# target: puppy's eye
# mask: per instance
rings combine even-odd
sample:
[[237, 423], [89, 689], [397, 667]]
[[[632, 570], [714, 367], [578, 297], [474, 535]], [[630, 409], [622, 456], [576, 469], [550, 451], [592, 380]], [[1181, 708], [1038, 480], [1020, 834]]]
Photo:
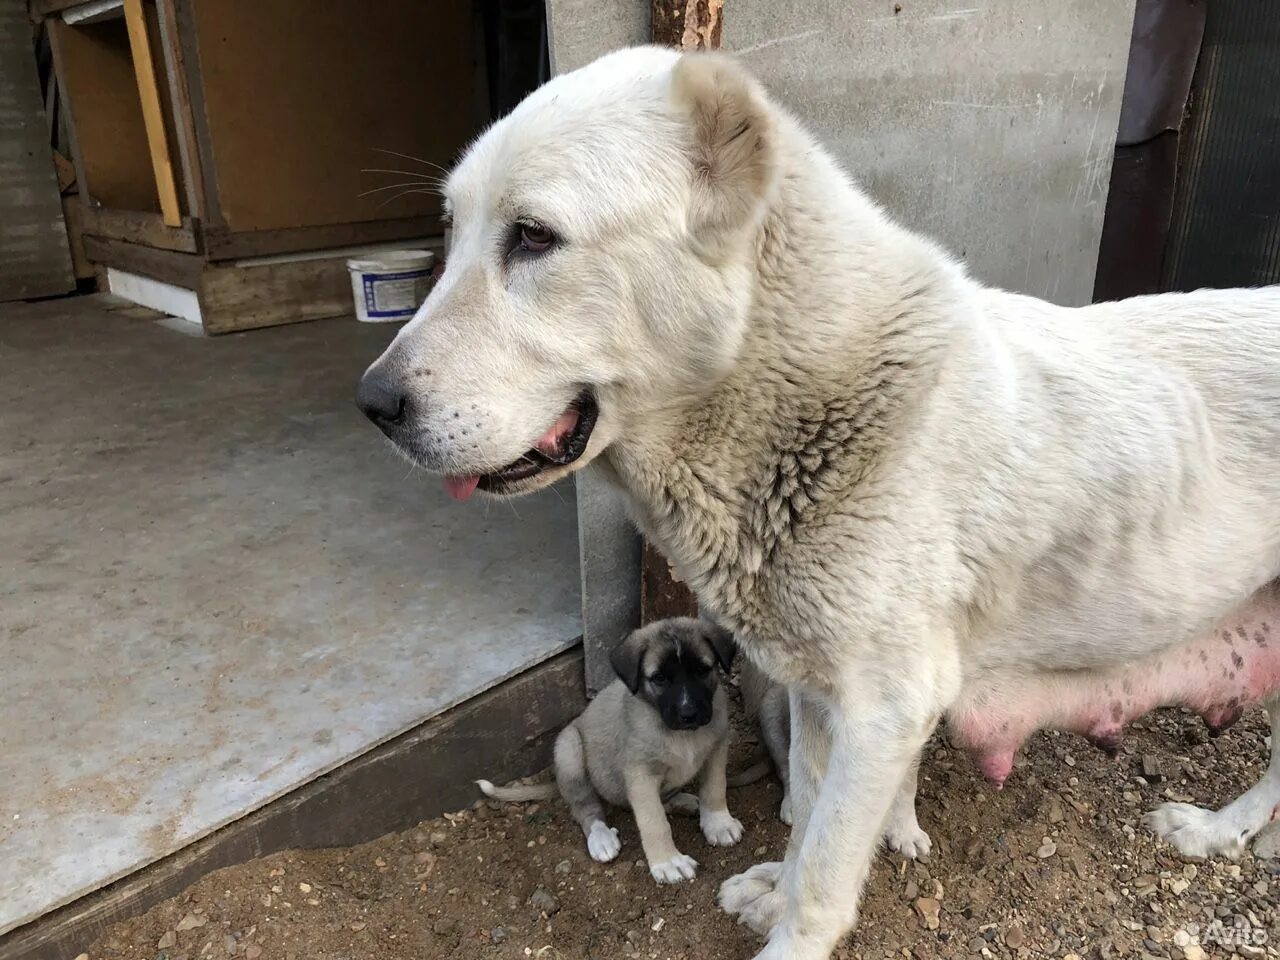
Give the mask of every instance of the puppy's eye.
[[712, 672], [714, 665], [699, 661], [694, 664], [693, 669], [694, 673], [704, 676]]
[[555, 242], [556, 236], [549, 228], [539, 222], [530, 220], [519, 222], [519, 244], [522, 250], [531, 253], [540, 253], [549, 249]]
[[663, 675], [660, 674], [647, 677], [648, 682], [658, 689], [666, 686], [667, 682], [667, 678]]

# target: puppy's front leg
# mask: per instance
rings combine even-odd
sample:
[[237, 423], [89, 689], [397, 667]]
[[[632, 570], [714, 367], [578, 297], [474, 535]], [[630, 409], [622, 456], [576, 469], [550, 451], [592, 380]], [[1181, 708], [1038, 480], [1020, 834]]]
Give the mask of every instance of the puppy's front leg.
[[692, 858], [679, 852], [675, 846], [660, 794], [661, 779], [648, 769], [634, 768], [624, 772], [628, 802], [635, 817], [643, 849], [653, 878], [660, 883], [673, 883], [693, 879], [698, 863]]
[[727, 809], [726, 772], [730, 737], [726, 734], [713, 750], [704, 765], [700, 775], [699, 798], [700, 826], [708, 843], [719, 846], [735, 844], [742, 838], [743, 826]]
[[834, 693], [826, 704], [832, 739], [828, 768], [798, 851], [790, 852], [779, 884], [787, 900], [783, 916], [757, 960], [824, 960], [856, 918], [858, 900], [890, 809], [938, 715], [927, 700], [908, 695], [900, 698], [885, 690], [858, 689], [856, 683]]

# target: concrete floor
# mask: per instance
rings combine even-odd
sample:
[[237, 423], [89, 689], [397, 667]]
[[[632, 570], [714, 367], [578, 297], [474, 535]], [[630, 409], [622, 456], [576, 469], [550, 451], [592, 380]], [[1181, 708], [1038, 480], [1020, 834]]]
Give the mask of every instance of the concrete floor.
[[184, 335], [109, 299], [99, 297], [0, 307], [0, 921], [1, 933], [153, 861], [569, 645], [581, 632], [574, 498], [558, 490], [515, 505], [453, 504], [429, 477], [413, 476], [355, 411], [352, 400], [355, 379], [395, 330], [348, 320], [312, 323], [215, 339]]

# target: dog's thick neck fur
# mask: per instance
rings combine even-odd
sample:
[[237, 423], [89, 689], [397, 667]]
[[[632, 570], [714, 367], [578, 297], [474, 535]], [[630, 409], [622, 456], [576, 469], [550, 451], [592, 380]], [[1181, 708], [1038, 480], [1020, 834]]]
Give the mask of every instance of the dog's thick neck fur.
[[[706, 604], [745, 638], [776, 632], [778, 625], [758, 578], [786, 567], [778, 560], [800, 531], [811, 540], [830, 512], [876, 514], [877, 478], [912, 440], [912, 421], [926, 415], [931, 394], [967, 332], [955, 307], [968, 301], [958, 267], [930, 243], [893, 225], [797, 127], [788, 122], [778, 188], [750, 241], [755, 272], [744, 341], [731, 371], [705, 394], [689, 397], [647, 418], [643, 428], [630, 431], [606, 453], [608, 471], [630, 494], [641, 529], [662, 548]], [[853, 269], [866, 280], [854, 291], [845, 280]], [[844, 260], [842, 271], [831, 271], [828, 258]], [[797, 256], [798, 251], [820, 251], [818, 259]]]

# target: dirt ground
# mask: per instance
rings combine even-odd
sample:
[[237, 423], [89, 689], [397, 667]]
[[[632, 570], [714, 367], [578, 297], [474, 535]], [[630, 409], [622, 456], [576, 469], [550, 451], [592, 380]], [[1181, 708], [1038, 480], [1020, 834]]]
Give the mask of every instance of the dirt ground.
[[[1196, 717], [1169, 710], [1131, 728], [1118, 758], [1108, 758], [1075, 736], [1043, 734], [1030, 743], [1003, 792], [984, 783], [969, 760], [937, 738], [927, 751], [920, 782], [920, 820], [935, 844], [930, 863], [909, 863], [885, 853], [875, 864], [857, 929], [836, 952], [839, 958], [1064, 957], [1135, 957], [1276, 956], [1280, 861], [1250, 854], [1238, 862], [1189, 862], [1143, 830], [1141, 814], [1167, 798], [1220, 806], [1255, 781], [1265, 767], [1268, 728], [1259, 711], [1213, 742]], [[708, 848], [692, 818], [673, 817], [677, 845], [702, 863], [694, 883], [659, 887], [646, 870], [633, 822], [621, 811], [614, 816], [625, 846], [618, 861], [604, 866], [590, 860], [580, 832], [557, 801], [527, 806], [489, 802], [355, 848], [284, 853], [217, 872], [140, 917], [117, 925], [89, 950], [90, 960], [259, 960], [499, 960], [504, 957], [579, 960], [631, 957], [671, 960], [748, 960], [761, 945], [757, 938], [714, 905], [719, 881], [760, 860], [781, 858], [787, 833], [775, 816], [781, 789], [770, 779], [730, 793], [730, 806], [748, 829], [736, 848]], [[741, 736], [731, 769], [748, 763], [749, 744]]]

